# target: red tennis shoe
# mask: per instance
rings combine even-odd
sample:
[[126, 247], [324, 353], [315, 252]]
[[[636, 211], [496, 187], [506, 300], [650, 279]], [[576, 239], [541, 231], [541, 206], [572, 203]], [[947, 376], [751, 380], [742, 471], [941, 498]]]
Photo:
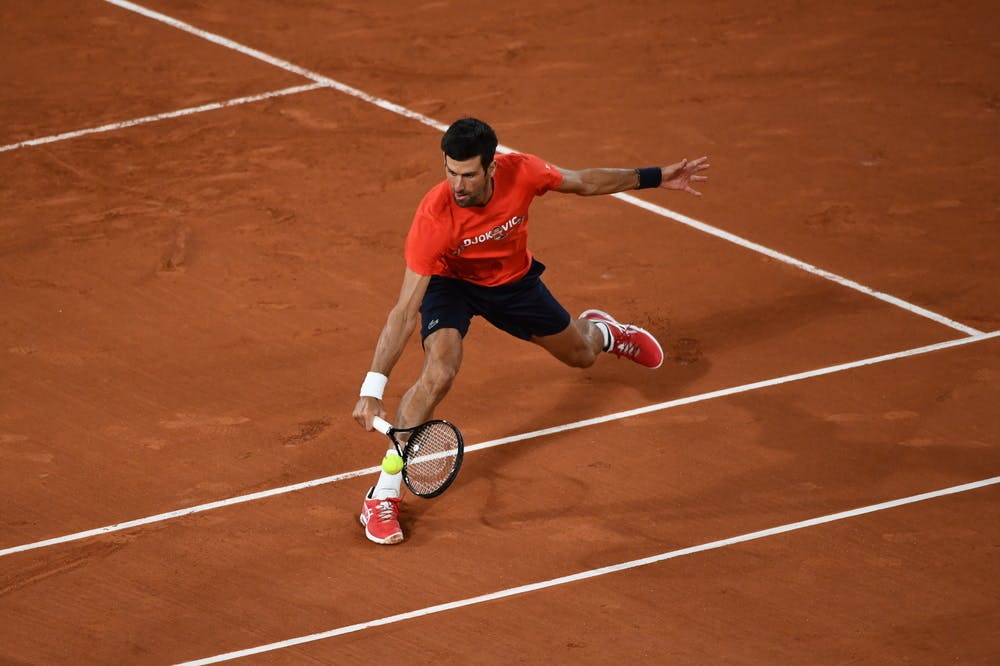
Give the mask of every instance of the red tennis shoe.
[[375, 543], [388, 545], [400, 543], [405, 539], [398, 520], [400, 497], [392, 497], [384, 499], [376, 499], [366, 496], [360, 518], [360, 522], [365, 528], [366, 537]]
[[646, 367], [655, 369], [661, 366], [664, 358], [663, 350], [654, 336], [644, 329], [631, 324], [621, 324], [607, 313], [596, 309], [588, 309], [581, 314], [579, 318], [604, 323], [608, 326], [612, 336], [612, 343], [610, 348], [605, 350], [621, 358], [626, 358]]

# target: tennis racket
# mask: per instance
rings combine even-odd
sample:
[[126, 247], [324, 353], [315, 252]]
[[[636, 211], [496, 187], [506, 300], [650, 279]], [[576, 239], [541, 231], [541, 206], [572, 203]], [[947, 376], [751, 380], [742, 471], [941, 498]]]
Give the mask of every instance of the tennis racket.
[[406, 486], [416, 495], [426, 498], [437, 497], [449, 487], [457, 475], [463, 459], [464, 444], [462, 436], [457, 427], [445, 420], [431, 420], [411, 428], [397, 429], [380, 417], [375, 417], [373, 425], [375, 429], [389, 437], [403, 461], [402, 475]]

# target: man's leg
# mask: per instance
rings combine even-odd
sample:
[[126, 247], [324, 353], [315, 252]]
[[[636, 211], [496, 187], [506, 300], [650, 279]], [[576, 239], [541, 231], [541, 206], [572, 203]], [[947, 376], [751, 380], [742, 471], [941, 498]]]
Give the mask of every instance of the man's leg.
[[572, 367], [586, 368], [592, 366], [605, 344], [603, 333], [594, 322], [584, 319], [577, 319], [571, 321], [568, 327], [557, 334], [545, 336], [535, 336], [531, 338], [532, 342], [542, 347], [560, 361]]
[[572, 367], [586, 368], [593, 365], [602, 350], [651, 368], [659, 367], [663, 359], [663, 353], [659, 344], [651, 334], [638, 326], [620, 323], [608, 314], [598, 310], [587, 310], [574, 320], [539, 278], [545, 266], [534, 259], [529, 275], [515, 286], [518, 301], [513, 309], [508, 298], [505, 310], [484, 315], [493, 325], [523, 339], [525, 330], [531, 333], [538, 331], [543, 334], [532, 334], [527, 339], [544, 348], [557, 359]]
[[592, 365], [601, 351], [609, 352], [621, 358], [626, 358], [646, 367], [657, 369], [662, 364], [664, 356], [661, 346], [651, 333], [633, 324], [622, 324], [601, 310], [586, 310], [579, 319], [571, 321], [569, 326], [561, 332], [550, 336], [534, 336], [531, 341], [541, 346], [562, 362], [573, 367], [587, 368]]
[[397, 413], [396, 427], [402, 428], [415, 426], [432, 418], [433, 412], [449, 391], [461, 365], [463, 350], [463, 339], [458, 329], [445, 328], [428, 335], [424, 340], [424, 362], [419, 378], [406, 392], [401, 399]]
[[[458, 371], [462, 360], [462, 336], [457, 329], [439, 329], [424, 339], [425, 356], [422, 371], [416, 383], [407, 390], [400, 402], [395, 425], [400, 428], [412, 427], [430, 419], [435, 408], [447, 394]], [[401, 474], [388, 474], [383, 471], [378, 481], [365, 498], [360, 520], [365, 527], [367, 539], [382, 544], [394, 544], [402, 542], [404, 537], [398, 518], [400, 501], [402, 497]]]

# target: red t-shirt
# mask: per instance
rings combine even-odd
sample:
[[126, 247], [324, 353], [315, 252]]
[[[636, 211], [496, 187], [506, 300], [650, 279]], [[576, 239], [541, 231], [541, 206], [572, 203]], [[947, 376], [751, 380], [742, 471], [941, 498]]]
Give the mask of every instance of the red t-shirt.
[[405, 257], [408, 268], [421, 275], [436, 275], [461, 279], [484, 286], [497, 286], [515, 281], [526, 274], [531, 264], [531, 254], [527, 246], [528, 209], [533, 199], [560, 185], [564, 179], [558, 169], [533, 155], [513, 153], [496, 156], [492, 197], [485, 206], [464, 208], [456, 204], [447, 180], [442, 182], [427, 193], [417, 208], [405, 245]]

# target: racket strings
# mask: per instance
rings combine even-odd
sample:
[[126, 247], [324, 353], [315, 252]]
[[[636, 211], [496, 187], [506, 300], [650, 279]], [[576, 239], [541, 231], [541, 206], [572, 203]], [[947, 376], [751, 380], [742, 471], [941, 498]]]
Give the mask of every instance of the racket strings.
[[405, 450], [407, 482], [418, 492], [429, 493], [436, 491], [450, 479], [459, 463], [460, 436], [450, 424], [439, 422], [432, 422], [410, 434]]

